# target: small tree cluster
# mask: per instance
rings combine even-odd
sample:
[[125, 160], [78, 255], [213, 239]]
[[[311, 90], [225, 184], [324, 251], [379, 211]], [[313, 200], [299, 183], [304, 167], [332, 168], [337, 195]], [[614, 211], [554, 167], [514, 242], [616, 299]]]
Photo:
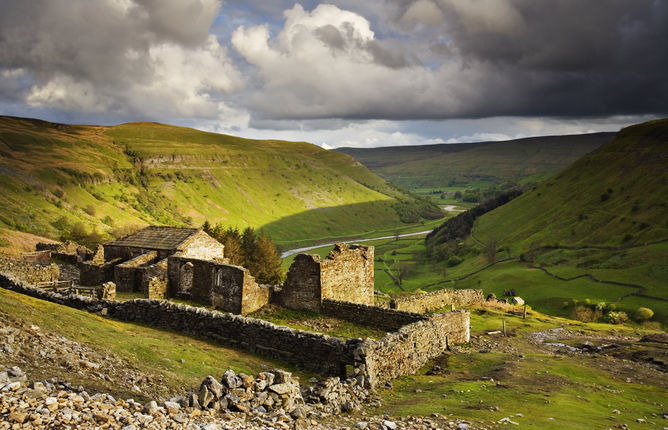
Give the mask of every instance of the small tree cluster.
[[277, 284], [283, 281], [284, 276], [281, 266], [280, 254], [273, 241], [267, 236], [263, 230], [258, 233], [255, 229], [248, 227], [241, 232], [236, 228], [223, 226], [220, 222], [214, 228], [207, 220], [202, 227], [205, 232], [223, 244], [225, 256], [229, 259], [231, 264], [243, 266], [248, 269], [259, 283]]
[[[602, 319], [605, 322], [612, 324], [623, 324], [629, 321], [629, 317], [624, 311], [616, 311], [616, 304], [601, 302], [596, 303], [587, 298], [580, 304], [576, 298], [572, 301], [574, 309], [571, 315], [573, 319], [576, 319], [585, 322], [595, 322]], [[567, 307], [570, 303], [565, 301], [564, 306]]]

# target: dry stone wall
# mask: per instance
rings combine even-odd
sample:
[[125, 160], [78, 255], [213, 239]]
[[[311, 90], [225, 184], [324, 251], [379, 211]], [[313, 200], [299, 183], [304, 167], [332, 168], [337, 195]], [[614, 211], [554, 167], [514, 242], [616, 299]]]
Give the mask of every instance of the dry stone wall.
[[420, 313], [430, 312], [436, 310], [444, 308], [445, 306], [452, 305], [459, 307], [472, 306], [484, 302], [483, 291], [479, 289], [465, 289], [459, 290], [443, 289], [424, 294], [418, 294], [410, 296], [393, 298], [390, 304], [390, 308], [404, 311]]
[[369, 305], [374, 305], [374, 246], [350, 245], [338, 242], [326, 259], [322, 260], [320, 271], [322, 289], [321, 298]]
[[30, 283], [47, 282], [58, 281], [60, 273], [58, 266], [55, 264], [51, 264], [47, 266], [33, 264], [24, 260], [8, 258], [0, 258], [0, 272], [12, 274], [18, 278], [23, 279]]
[[459, 311], [436, 314], [402, 327], [379, 340], [365, 339], [343, 339], [275, 325], [266, 321], [174, 303], [162, 300], [140, 299], [123, 302], [100, 300], [74, 295], [61, 295], [45, 291], [8, 276], [0, 274], [0, 286], [4, 288], [56, 303], [91, 312], [101, 313], [122, 321], [136, 322], [212, 339], [231, 346], [273, 358], [277, 358], [324, 375], [346, 377], [346, 366], [353, 366], [353, 377], [363, 386], [378, 386], [397, 377], [414, 373], [428, 361], [443, 353], [449, 345], [469, 342], [469, 311]]
[[401, 376], [415, 373], [430, 360], [439, 356], [451, 345], [470, 342], [470, 315], [468, 311], [461, 310], [433, 315], [428, 319], [411, 324], [403, 327], [396, 332], [390, 333], [378, 341], [366, 340], [356, 353], [356, 368], [362, 369], [367, 378], [367, 383], [372, 386], [380, 386], [386, 382]]
[[288, 272], [287, 278], [282, 289], [280, 302], [283, 306], [295, 309], [307, 309], [320, 312], [323, 299], [327, 299], [369, 305], [374, 305], [374, 250], [372, 246], [351, 245], [338, 243], [326, 258], [322, 260], [318, 255], [298, 254]]
[[405, 325], [428, 319], [425, 315], [414, 313], [394, 310], [386, 308], [325, 299], [322, 303], [322, 313], [326, 315], [377, 328], [388, 331], [394, 331]]
[[153, 261], [158, 257], [158, 253], [154, 251], [139, 255], [132, 259], [117, 265], [114, 268], [114, 281], [116, 284], [118, 291], [126, 292], [139, 291], [142, 285], [144, 276], [144, 267], [140, 267]]
[[115, 259], [102, 264], [98, 264], [92, 261], [85, 261], [78, 264], [80, 275], [79, 284], [86, 286], [91, 286], [103, 284], [103, 283], [114, 279], [114, 266], [122, 260], [118, 259]]
[[148, 282], [146, 294], [147, 298], [152, 299], [156, 299], [160, 300], [166, 298], [167, 282], [165, 278], [157, 277], [153, 277]]

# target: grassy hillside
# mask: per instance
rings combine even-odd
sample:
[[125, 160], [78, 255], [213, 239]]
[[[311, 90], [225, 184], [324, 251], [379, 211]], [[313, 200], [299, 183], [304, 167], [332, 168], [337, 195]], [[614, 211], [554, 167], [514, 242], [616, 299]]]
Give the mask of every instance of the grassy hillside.
[[[29, 119], [0, 117], [0, 204], [3, 208], [0, 218], [0, 227], [54, 237], [77, 222], [106, 234], [123, 226], [137, 224], [200, 225], [207, 218], [213, 225], [219, 222], [241, 228], [248, 226], [266, 229], [277, 242], [313, 236], [335, 237], [361, 233], [379, 228], [397, 228], [423, 220], [421, 215], [440, 217], [440, 211], [389, 184], [347, 155], [325, 150], [309, 143], [245, 139], [155, 123], [133, 123], [110, 127], [64, 125]], [[307, 225], [295, 221], [308, 218]]]
[[668, 145], [668, 120], [659, 120], [623, 129], [614, 140], [582, 158], [563, 171], [506, 205], [481, 217], [474, 230], [474, 235], [483, 242], [490, 239], [524, 249], [531, 245], [565, 244], [572, 245], [593, 244], [610, 245], [622, 245], [639, 243], [668, 238]]
[[473, 185], [486, 186], [510, 181], [537, 180], [559, 171], [585, 154], [593, 150], [612, 138], [615, 133], [596, 133], [581, 135], [538, 137], [498, 142], [490, 142], [459, 144], [446, 144], [362, 149], [354, 148], [339, 148], [335, 150], [350, 155], [379, 175], [402, 187], [412, 190], [440, 188], [451, 186]]
[[[618, 309], [632, 315], [641, 305], [655, 310], [654, 322], [668, 323], [668, 139], [668, 120], [659, 120], [626, 128], [619, 132], [616, 138], [517, 198], [477, 219], [470, 236], [464, 241], [448, 243], [447, 250], [463, 260], [447, 270], [449, 284], [462, 288], [478, 287], [498, 295], [512, 288], [538, 310], [559, 315], [571, 315], [577, 302], [614, 303]], [[503, 259], [508, 261], [485, 268], [488, 264]]]

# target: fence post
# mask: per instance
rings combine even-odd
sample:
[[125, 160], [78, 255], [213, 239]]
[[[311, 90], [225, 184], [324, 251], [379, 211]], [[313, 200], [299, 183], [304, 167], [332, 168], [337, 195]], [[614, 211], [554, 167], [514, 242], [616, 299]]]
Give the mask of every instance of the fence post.
[[526, 319], [526, 310], [527, 306], [525, 301], [523, 309], [523, 319]]

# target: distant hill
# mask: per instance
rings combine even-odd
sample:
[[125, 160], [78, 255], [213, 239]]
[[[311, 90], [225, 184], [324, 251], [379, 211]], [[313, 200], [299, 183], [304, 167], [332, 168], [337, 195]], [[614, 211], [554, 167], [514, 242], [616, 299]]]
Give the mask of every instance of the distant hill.
[[310, 143], [269, 140], [252, 140], [156, 123], [132, 123], [109, 127], [56, 124], [34, 119], [0, 117], [0, 227], [56, 238], [64, 230], [78, 223], [106, 234], [120, 227], [136, 224], [199, 225], [206, 219], [213, 224], [220, 222], [231, 226], [265, 228], [276, 241], [344, 236], [385, 228], [394, 228], [429, 217], [436, 218], [442, 216], [439, 209], [389, 184], [348, 155], [326, 150]]
[[584, 155], [592, 151], [611, 139], [616, 133], [596, 133], [592, 134], [537, 137], [497, 142], [491, 142], [371, 148], [365, 149], [341, 147], [335, 150], [350, 155], [377, 174], [401, 187], [412, 190], [423, 188], [485, 184], [496, 184], [511, 181], [538, 180], [557, 172]]
[[540, 184], [520, 197], [480, 218], [473, 232], [480, 238], [494, 238], [500, 242], [529, 246], [533, 243], [548, 244], [554, 243], [569, 244], [595, 243], [609, 245], [619, 245], [668, 238], [668, 119], [636, 125], [622, 129], [613, 140], [578, 160], [566, 169]]
[[499, 296], [506, 290], [513, 290], [535, 308], [551, 314], [578, 317], [575, 308], [578, 303], [609, 304], [633, 317], [639, 307], [648, 307], [655, 312], [653, 324], [668, 324], [668, 118], [623, 128], [614, 139], [507, 203], [477, 218], [470, 235], [464, 240], [453, 240], [441, 230], [426, 243], [437, 257], [457, 255], [456, 267], [448, 267], [448, 275], [459, 288], [482, 288]]

